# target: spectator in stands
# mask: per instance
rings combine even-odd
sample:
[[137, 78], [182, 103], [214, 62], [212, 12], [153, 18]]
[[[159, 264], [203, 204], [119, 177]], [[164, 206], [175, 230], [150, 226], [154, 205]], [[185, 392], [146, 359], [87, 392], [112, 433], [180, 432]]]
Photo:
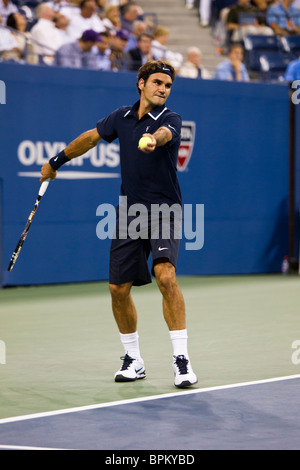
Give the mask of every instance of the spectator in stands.
[[2, 19], [1, 22], [2, 25], [6, 25], [7, 19], [10, 14], [18, 12], [18, 9], [16, 5], [10, 0], [0, 0], [0, 15]]
[[105, 33], [100, 33], [101, 39], [102, 37], [102, 42], [97, 42], [95, 46], [94, 46], [96, 58], [96, 67], [98, 70], [107, 71], [111, 70], [111, 62], [110, 58], [111, 52], [109, 45], [110, 46], [109, 40], [110, 42], [110, 33], [108, 32], [103, 32]]
[[111, 45], [111, 52], [110, 56], [111, 64], [111, 71], [123, 71], [128, 70], [128, 66], [129, 58], [128, 52], [124, 52], [129, 38], [129, 34], [127, 30], [120, 29], [114, 36], [112, 36], [110, 41]]
[[154, 37], [152, 43], [152, 52], [156, 59], [162, 59], [166, 60], [171, 63], [173, 67], [177, 70], [181, 67], [183, 61], [183, 57], [181, 53], [171, 51], [167, 48], [167, 44], [169, 37], [169, 31], [166, 27], [158, 26], [154, 33]]
[[267, 22], [273, 30], [275, 34], [280, 36], [287, 35], [300, 34], [300, 11], [296, 8], [292, 6], [293, 0], [279, 0], [279, 2], [274, 4], [270, 6], [267, 12]]
[[133, 26], [134, 22], [138, 19], [142, 19], [142, 15], [143, 13], [140, 7], [133, 2], [131, 2], [124, 5], [121, 10], [121, 28], [126, 30], [130, 33], [131, 33]]
[[246, 68], [242, 61], [243, 61], [243, 47], [239, 44], [232, 44], [227, 58], [218, 65], [216, 69], [214, 78], [217, 80], [238, 81], [249, 81], [249, 76]]
[[270, 5], [274, 3], [273, 0], [252, 0], [253, 5], [257, 8], [257, 11], [259, 15], [257, 19], [258, 19], [259, 22], [266, 25], [267, 23], [266, 17], [267, 15], [267, 11]]
[[208, 27], [210, 22], [211, 12], [211, 6], [212, 0], [201, 0], [200, 2], [199, 9], [200, 25], [203, 27]]
[[290, 81], [291, 82], [295, 80], [300, 80], [300, 59], [297, 59], [290, 62], [286, 70], [286, 72], [284, 78], [286, 81]]
[[250, 0], [239, 0], [236, 4], [230, 7], [226, 22], [226, 26], [227, 30], [230, 34], [230, 42], [241, 42], [245, 35], [249, 34], [256, 35], [274, 35], [272, 28], [268, 27], [266, 24], [260, 23], [258, 19], [260, 15], [258, 8], [252, 5]]
[[71, 1], [66, 4], [64, 0], [59, 8], [59, 12], [65, 16], [70, 20], [75, 17], [79, 16], [81, 11], [80, 9], [80, 5], [82, 0], [70, 0]]
[[102, 42], [102, 39], [99, 34], [92, 30], [86, 30], [82, 35], [80, 39], [75, 41], [71, 43], [65, 44], [59, 48], [56, 52], [54, 61], [53, 65], [57, 66], [73, 68], [81, 68], [96, 69], [97, 67], [96, 57], [92, 50], [93, 46], [98, 42]]
[[77, 39], [81, 36], [83, 32], [89, 29], [93, 29], [99, 33], [105, 31], [105, 28], [102, 21], [97, 13], [97, 5], [95, 0], [82, 0], [80, 4], [80, 13], [75, 15], [70, 18], [70, 22], [68, 28], [68, 32], [73, 39]]
[[13, 59], [17, 60], [19, 59], [26, 60], [27, 63], [35, 64], [38, 62], [38, 58], [33, 41], [31, 41], [32, 38], [31, 33], [26, 31], [27, 23], [26, 16], [18, 12], [16, 13], [12, 13], [8, 16], [7, 21], [7, 25], [11, 30], [7, 32], [12, 36], [15, 46], [13, 49], [2, 54], [2, 57], [7, 60], [8, 59]]
[[59, 12], [57, 12], [54, 20], [56, 28], [57, 28], [61, 36], [62, 41], [62, 45], [73, 41], [72, 37], [71, 36], [68, 31], [68, 28], [70, 21], [67, 17]]
[[42, 55], [45, 63], [51, 64], [56, 51], [63, 43], [61, 35], [57, 28], [55, 26], [54, 19], [56, 14], [53, 9], [48, 6], [44, 3], [41, 3], [36, 10], [36, 15], [38, 20], [31, 30], [32, 38], [39, 43], [37, 50], [38, 54]]
[[[17, 53], [19, 52], [18, 45], [15, 39], [11, 33], [9, 29], [7, 29], [0, 27], [0, 57], [6, 59], [8, 53]], [[0, 13], [0, 22], [2, 21], [2, 17]]]
[[167, 54], [168, 48], [167, 50], [167, 45], [169, 38], [169, 31], [166, 27], [158, 26], [155, 30], [154, 32], [152, 46], [154, 55], [159, 58], [164, 59], [165, 59]]
[[119, 30], [121, 29], [121, 19], [120, 10], [118, 6], [116, 5], [109, 5], [105, 10], [105, 15], [102, 21], [105, 28], [113, 33], [115, 33]]
[[211, 75], [206, 69], [201, 66], [201, 62], [202, 56], [200, 49], [197, 47], [190, 47], [187, 52], [186, 60], [180, 69], [178, 75], [183, 77], [197, 79], [210, 79]]
[[152, 36], [147, 33], [142, 33], [137, 40], [137, 47], [128, 51], [129, 57], [129, 62], [128, 69], [132, 71], [136, 71], [145, 63], [150, 60], [156, 60], [152, 53]]
[[146, 24], [145, 22], [140, 20], [136, 20], [133, 25], [133, 28], [131, 33], [130, 34], [129, 38], [125, 51], [136, 48], [137, 46], [137, 38], [142, 34], [146, 32], [147, 28]]

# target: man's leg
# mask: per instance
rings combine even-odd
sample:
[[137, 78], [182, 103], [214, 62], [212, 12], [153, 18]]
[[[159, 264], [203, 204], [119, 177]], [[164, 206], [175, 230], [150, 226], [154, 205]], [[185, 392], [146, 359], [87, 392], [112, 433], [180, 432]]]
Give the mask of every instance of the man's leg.
[[125, 354], [121, 368], [115, 375], [115, 381], [119, 382], [130, 381], [146, 377], [144, 364], [140, 354], [137, 327], [137, 313], [131, 294], [132, 282], [118, 285], [110, 284], [109, 287], [111, 295], [113, 312], [120, 334], [120, 339], [124, 348]]
[[134, 333], [137, 327], [137, 313], [132, 299], [131, 292], [132, 282], [117, 285], [113, 284], [109, 284], [112, 302], [112, 308], [115, 319], [118, 327], [121, 334], [125, 334]]
[[184, 299], [180, 288], [177, 282], [175, 268], [169, 261], [161, 262], [158, 260], [154, 266], [154, 271], [157, 283], [163, 297], [163, 312], [165, 320], [168, 326], [173, 347], [173, 358], [174, 356], [173, 368], [175, 375], [175, 385], [178, 387], [186, 387], [197, 383], [197, 378], [192, 370], [189, 359], [187, 344], [187, 338], [185, 308]]
[[177, 282], [175, 268], [171, 263], [166, 261], [167, 262], [158, 262], [154, 267], [155, 278], [163, 297], [163, 312], [165, 320], [170, 331], [178, 330], [182, 330], [186, 328], [185, 309], [184, 298]]

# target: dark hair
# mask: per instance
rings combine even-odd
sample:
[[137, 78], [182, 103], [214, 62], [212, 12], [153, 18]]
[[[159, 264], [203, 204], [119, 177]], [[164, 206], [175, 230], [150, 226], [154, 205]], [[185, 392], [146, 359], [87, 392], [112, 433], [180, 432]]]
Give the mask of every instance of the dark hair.
[[8, 15], [6, 23], [7, 26], [14, 29], [17, 29], [17, 22], [15, 18], [15, 14], [13, 13], [12, 13]]
[[239, 43], [235, 43], [231, 45], [229, 49], [229, 53], [233, 51], [235, 49], [242, 49], [240, 50], [244, 51], [243, 45]]
[[[141, 78], [143, 78], [145, 83], [151, 74], [156, 73], [166, 73], [172, 78], [172, 81], [174, 81], [176, 74], [174, 67], [167, 61], [160, 59], [156, 60], [152, 60], [147, 62], [139, 68], [137, 77], [138, 81], [136, 85], [139, 94], [142, 92], [139, 88], [138, 83]], [[166, 70], [167, 68], [168, 72], [166, 72], [165, 68]]]
[[137, 38], [137, 42], [138, 42], [144, 37], [146, 37], [152, 40], [153, 39], [153, 35], [149, 34], [151, 33], [144, 32], [140, 34]]

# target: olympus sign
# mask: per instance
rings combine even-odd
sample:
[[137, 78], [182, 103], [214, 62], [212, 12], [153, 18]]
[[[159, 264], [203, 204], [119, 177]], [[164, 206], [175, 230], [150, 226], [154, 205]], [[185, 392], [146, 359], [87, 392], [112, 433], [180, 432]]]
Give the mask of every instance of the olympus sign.
[[[66, 147], [65, 142], [57, 142], [39, 141], [35, 142], [28, 140], [24, 140], [19, 144], [17, 152], [19, 162], [24, 166], [28, 167], [34, 165], [42, 165]], [[83, 155], [72, 160], [66, 166], [82, 167], [85, 160], [88, 160], [91, 165], [96, 168], [106, 166], [110, 168], [114, 168], [118, 166], [120, 162], [119, 149], [119, 144], [114, 143], [110, 144], [101, 143], [87, 152]]]

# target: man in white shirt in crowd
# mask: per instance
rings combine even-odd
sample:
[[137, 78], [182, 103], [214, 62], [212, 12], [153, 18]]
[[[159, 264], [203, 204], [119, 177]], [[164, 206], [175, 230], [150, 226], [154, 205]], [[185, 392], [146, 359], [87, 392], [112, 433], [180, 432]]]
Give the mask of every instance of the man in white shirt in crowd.
[[190, 47], [187, 51], [186, 60], [180, 69], [178, 75], [183, 77], [190, 78], [204, 79], [208, 79], [212, 78], [211, 74], [201, 65], [202, 53], [198, 47]]
[[[76, 12], [71, 16], [69, 17], [70, 21], [68, 28], [68, 32], [71, 37], [75, 40], [81, 37], [82, 33], [87, 30], [91, 29], [100, 33], [106, 31], [106, 29], [102, 21], [97, 13], [97, 5], [95, 0], [83, 0], [80, 4], [80, 10]], [[62, 13], [65, 14], [65, 8]]]
[[37, 17], [39, 18], [37, 22], [31, 30], [31, 34], [33, 39], [39, 43], [37, 47], [37, 53], [44, 56], [45, 63], [51, 64], [56, 50], [63, 44], [63, 40], [60, 31], [56, 28], [54, 20], [56, 15], [55, 11], [46, 4], [42, 3], [37, 7], [36, 12]]

